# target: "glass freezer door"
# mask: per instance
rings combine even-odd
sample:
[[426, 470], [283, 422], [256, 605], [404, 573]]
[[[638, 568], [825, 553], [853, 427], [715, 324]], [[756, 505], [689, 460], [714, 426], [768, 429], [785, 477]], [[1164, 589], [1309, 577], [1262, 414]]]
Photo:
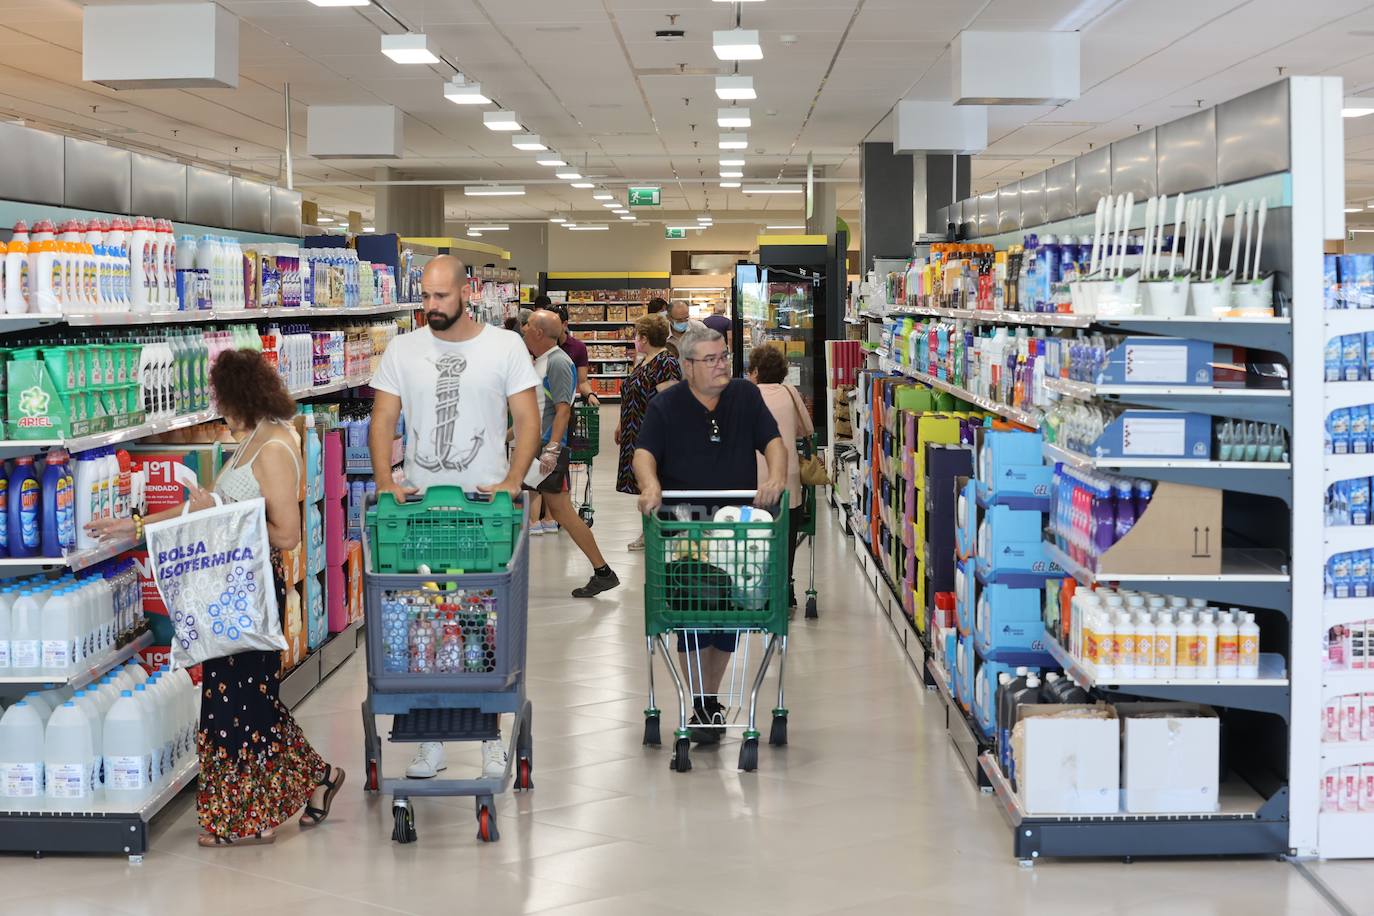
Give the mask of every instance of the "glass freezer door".
[[766, 344], [777, 347], [783, 351], [789, 366], [788, 382], [807, 395], [813, 390], [816, 367], [815, 342], [815, 287], [811, 281], [795, 279], [783, 271], [774, 271], [755, 265], [738, 265], [737, 283], [745, 341], [744, 356], [747, 365], [747, 350]]

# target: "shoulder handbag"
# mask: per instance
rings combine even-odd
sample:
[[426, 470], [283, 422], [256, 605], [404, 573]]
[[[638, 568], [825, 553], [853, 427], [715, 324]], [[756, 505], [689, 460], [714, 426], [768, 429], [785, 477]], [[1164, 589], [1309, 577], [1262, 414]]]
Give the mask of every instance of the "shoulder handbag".
[[[799, 435], [797, 439], [798, 444], [800, 479], [801, 483], [806, 486], [826, 486], [831, 483], [823, 461], [811, 448], [811, 443], [808, 437]], [[789, 384], [787, 390], [798, 419], [798, 434], [804, 428], [805, 424], [799, 401], [799, 397]]]

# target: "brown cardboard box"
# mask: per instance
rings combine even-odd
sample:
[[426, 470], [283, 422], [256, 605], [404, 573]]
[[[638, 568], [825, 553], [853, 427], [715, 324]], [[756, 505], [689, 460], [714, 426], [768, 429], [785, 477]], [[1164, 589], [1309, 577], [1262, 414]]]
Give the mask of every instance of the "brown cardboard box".
[[1222, 497], [1220, 490], [1167, 482], [1158, 483], [1150, 503], [1130, 531], [1099, 558], [1097, 573], [1099, 579], [1109, 579], [1112, 573], [1143, 574], [1217, 575], [1221, 572]]
[[626, 307], [622, 305], [608, 305], [606, 308], [606, 316], [605, 320], [610, 321], [623, 321], [627, 320], [626, 315]]

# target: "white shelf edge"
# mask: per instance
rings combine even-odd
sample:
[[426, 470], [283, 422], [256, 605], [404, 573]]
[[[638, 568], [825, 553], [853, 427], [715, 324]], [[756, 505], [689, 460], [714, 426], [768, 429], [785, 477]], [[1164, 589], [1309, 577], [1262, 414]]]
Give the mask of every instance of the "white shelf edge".
[[1027, 412], [1014, 407], [996, 402], [922, 372], [898, 364], [889, 357], [879, 352], [880, 368], [884, 371], [895, 372], [951, 394], [982, 409], [1033, 429], [1039, 428], [1040, 418]]
[[91, 683], [116, 664], [131, 658], [142, 649], [152, 644], [153, 634], [149, 631], [143, 633], [126, 645], [107, 652], [98, 660], [88, 665], [80, 671], [64, 678], [40, 675], [35, 677], [27, 676], [8, 676], [0, 677], [0, 686], [32, 686], [39, 688], [49, 685], [59, 686], [66, 685], [79, 689]]
[[1290, 462], [1259, 462], [1227, 461], [1179, 458], [1141, 458], [1115, 457], [1095, 458], [1049, 443], [1043, 443], [1043, 455], [1051, 461], [1059, 461], [1082, 469], [1109, 468], [1234, 470], [1262, 470], [1289, 471], [1292, 466]]
[[1290, 682], [1286, 674], [1277, 677], [1274, 673], [1276, 667], [1281, 671], [1286, 671], [1282, 655], [1275, 653], [1261, 653], [1260, 658], [1260, 669], [1262, 676], [1267, 670], [1268, 675], [1257, 678], [1234, 678], [1230, 679], [1214, 678], [1115, 678], [1099, 679], [1094, 665], [1073, 655], [1055, 639], [1047, 634], [1046, 645], [1072, 678], [1083, 687], [1102, 687], [1107, 690], [1116, 687], [1142, 687], [1157, 686], [1180, 687], [1285, 687]]
[[[1140, 573], [1118, 572], [1093, 572], [1072, 561], [1067, 554], [1051, 542], [1046, 541], [1046, 552], [1065, 572], [1083, 584], [1092, 584], [1100, 582], [1196, 582], [1223, 583], [1241, 582], [1272, 583], [1285, 583], [1291, 580], [1290, 575], [1280, 572], [1224, 572], [1216, 574]], [[1223, 570], [1227, 562], [1227, 555], [1231, 556], [1233, 565], [1244, 561], [1245, 551], [1239, 551], [1223, 549]], [[1257, 566], [1267, 569], [1274, 569], [1270, 564], [1252, 560]]]
[[1374, 597], [1368, 598], [1338, 598], [1326, 597], [1323, 601], [1323, 617], [1324, 625], [1328, 628], [1336, 625], [1355, 621], [1374, 620]]
[[1058, 378], [1046, 378], [1043, 383], [1047, 389], [1063, 395], [1082, 400], [1111, 396], [1124, 397], [1203, 397], [1281, 399], [1291, 397], [1291, 392], [1283, 389], [1258, 389], [1224, 388], [1214, 386], [1101, 384]]

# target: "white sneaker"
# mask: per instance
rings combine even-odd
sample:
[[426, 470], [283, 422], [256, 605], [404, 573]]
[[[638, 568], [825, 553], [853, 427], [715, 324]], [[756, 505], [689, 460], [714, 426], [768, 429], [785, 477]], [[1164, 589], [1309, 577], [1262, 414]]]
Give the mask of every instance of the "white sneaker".
[[529, 524], [529, 533], [531, 536], [542, 535], [544, 532], [543, 523], [536, 521]]
[[442, 743], [436, 742], [424, 742], [419, 745], [416, 755], [406, 770], [406, 777], [414, 779], [426, 779], [435, 777], [437, 773], [446, 769], [445, 755]]
[[508, 764], [508, 756], [505, 748], [499, 740], [482, 741], [483, 771], [483, 777], [489, 779], [499, 779], [505, 777]]
[[644, 549], [644, 540], [642, 532], [636, 539], [628, 544], [628, 549], [631, 551], [639, 551]]

